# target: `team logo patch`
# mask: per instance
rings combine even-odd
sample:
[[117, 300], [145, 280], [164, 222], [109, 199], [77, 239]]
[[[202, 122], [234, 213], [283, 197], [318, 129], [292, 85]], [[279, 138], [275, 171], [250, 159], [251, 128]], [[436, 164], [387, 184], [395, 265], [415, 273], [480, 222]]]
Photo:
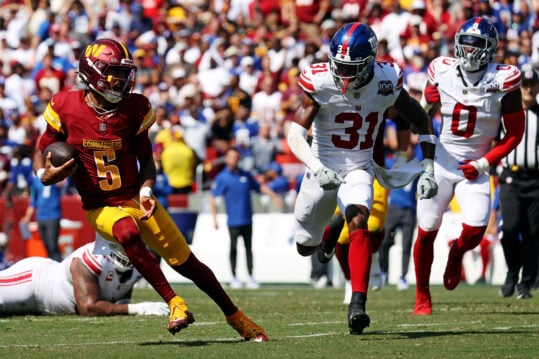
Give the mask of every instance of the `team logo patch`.
[[377, 94], [384, 96], [387, 96], [394, 93], [394, 89], [393, 84], [391, 81], [380, 81], [378, 84], [378, 90]]
[[500, 87], [498, 83], [497, 82], [494, 82], [487, 84], [486, 88], [486, 92], [488, 93], [497, 92], [500, 90]]

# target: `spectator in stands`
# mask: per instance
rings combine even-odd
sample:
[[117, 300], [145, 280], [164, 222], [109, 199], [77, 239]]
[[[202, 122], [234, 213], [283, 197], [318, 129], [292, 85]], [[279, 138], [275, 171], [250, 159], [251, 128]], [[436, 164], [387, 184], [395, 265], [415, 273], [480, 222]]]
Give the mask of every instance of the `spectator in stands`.
[[242, 71], [239, 75], [239, 86], [250, 95], [254, 95], [257, 88], [259, 75], [259, 71], [255, 67], [255, 61], [253, 57], [249, 56], [244, 56], [240, 62], [241, 68], [242, 66]]
[[272, 129], [269, 123], [263, 121], [259, 126], [257, 135], [251, 138], [251, 149], [254, 160], [254, 172], [261, 175], [271, 163], [276, 160], [276, 155], [281, 152], [282, 145], [281, 141], [278, 137], [271, 133]]
[[65, 72], [61, 69], [55, 67], [53, 63], [53, 55], [50, 53], [45, 53], [42, 63], [42, 67], [36, 74], [34, 78], [36, 83], [36, 87], [37, 91], [41, 91], [42, 87], [47, 87], [51, 90], [53, 94], [58, 92], [63, 89], [67, 77]]
[[13, 148], [13, 155], [10, 164], [10, 175], [6, 187], [1, 195], [10, 199], [12, 195], [25, 196], [29, 196], [30, 185], [32, 182], [32, 162], [31, 155], [33, 148], [22, 145], [19, 145]]
[[260, 90], [255, 93], [252, 100], [252, 107], [253, 115], [261, 121], [266, 121], [275, 127], [282, 119], [282, 115], [280, 111], [280, 105], [282, 97], [282, 93], [276, 90], [274, 86], [274, 79], [269, 76], [265, 76], [261, 82], [260, 86]]
[[6, 94], [5, 89], [5, 78], [0, 77], [0, 111], [2, 111], [2, 126], [10, 126], [11, 124], [9, 120], [12, 112], [18, 114], [19, 110], [18, 109], [17, 102], [11, 97]]
[[287, 179], [282, 172], [282, 167], [276, 162], [271, 162], [266, 168], [264, 175], [263, 182], [274, 192], [281, 195], [286, 194], [289, 190], [289, 183]]
[[299, 24], [299, 27], [302, 32], [307, 38], [314, 37], [318, 37], [320, 26], [327, 14], [331, 12], [332, 9], [330, 0], [322, 0], [320, 1], [295, 1], [295, 15]]
[[239, 74], [232, 74], [230, 78], [230, 82], [228, 86], [225, 87], [223, 93], [221, 97], [222, 107], [227, 106], [231, 111], [233, 115], [236, 115], [240, 106], [245, 107], [249, 112], [251, 108], [252, 103], [252, 99], [250, 94], [249, 94], [239, 86]]
[[183, 129], [179, 126], [174, 126], [170, 129], [172, 136], [172, 141], [164, 147], [161, 156], [161, 163], [163, 171], [166, 175], [171, 186], [174, 194], [187, 194], [191, 192], [195, 176], [195, 168], [197, 163], [197, 159], [195, 153], [187, 144], [184, 139]]

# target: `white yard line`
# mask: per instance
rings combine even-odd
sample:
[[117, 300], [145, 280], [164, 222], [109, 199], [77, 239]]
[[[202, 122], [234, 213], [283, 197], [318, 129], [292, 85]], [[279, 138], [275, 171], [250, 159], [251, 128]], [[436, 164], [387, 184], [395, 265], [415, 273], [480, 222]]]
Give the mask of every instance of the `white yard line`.
[[[125, 345], [140, 344], [142, 341], [109, 341], [81, 343], [76, 344], [70, 343], [33, 344], [0, 344], [0, 349], [7, 349], [20, 348], [25, 349], [49, 347], [89, 347], [115, 345]], [[347, 331], [343, 330], [343, 332], [326, 332], [314, 333], [303, 335], [279, 336], [271, 336], [269, 341], [292, 339], [322, 337], [327, 336], [342, 335]], [[243, 342], [239, 337], [204, 339], [194, 339], [184, 340], [179, 337], [171, 337], [172, 342], [184, 343], [197, 342], [203, 340], [221, 342]], [[432, 327], [455, 326], [454, 322], [439, 322], [437, 323], [410, 323], [398, 324], [397, 327], [407, 328], [428, 327]], [[500, 331], [513, 330], [517, 328], [539, 328], [539, 324], [530, 324], [506, 327], [497, 326], [490, 329]], [[324, 322], [313, 322], [289, 323], [288, 326], [307, 326], [333, 324], [341, 323], [341, 321], [328, 321]], [[197, 322], [197, 325], [213, 325], [222, 324], [222, 322]], [[457, 324], [479, 324], [484, 323], [481, 321], [471, 321], [467, 322], [460, 322]], [[403, 332], [395, 331], [386, 331], [383, 333], [392, 334], [403, 334]], [[414, 331], [408, 331], [405, 333], [410, 333]], [[160, 341], [166, 342], [165, 339]], [[435, 333], [437, 330], [433, 330]]]

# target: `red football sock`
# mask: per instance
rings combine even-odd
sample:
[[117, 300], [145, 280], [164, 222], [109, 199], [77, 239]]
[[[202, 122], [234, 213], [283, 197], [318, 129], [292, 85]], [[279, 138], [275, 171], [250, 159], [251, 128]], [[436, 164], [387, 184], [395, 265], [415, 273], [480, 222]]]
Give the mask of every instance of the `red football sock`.
[[460, 252], [463, 253], [476, 247], [480, 243], [483, 238], [484, 234], [486, 230], [486, 226], [476, 227], [471, 226], [464, 223], [462, 225], [462, 230], [461, 234], [456, 243], [457, 246]]
[[490, 239], [489, 241], [486, 237], [481, 240], [480, 245], [480, 253], [482, 260], [482, 269], [481, 278], [486, 278], [486, 273], [488, 265], [489, 264], [491, 259], [490, 246]]
[[348, 260], [349, 258], [349, 244], [343, 244], [337, 243], [336, 245], [335, 256], [337, 259], [343, 272], [344, 277], [346, 280], [350, 280], [350, 268]]
[[159, 264], [154, 256], [146, 247], [141, 237], [137, 227], [131, 218], [124, 218], [114, 224], [112, 231], [113, 236], [121, 245], [129, 259], [133, 265], [167, 303], [177, 295], [171, 287], [160, 268]]
[[171, 267], [176, 271], [183, 276], [191, 280], [217, 304], [226, 316], [234, 314], [236, 312], [237, 308], [225, 291], [215, 276], [211, 269], [197, 259], [195, 255], [191, 253], [186, 262], [180, 265]]
[[352, 286], [352, 292], [358, 292], [367, 293], [368, 289], [372, 256], [372, 245], [369, 231], [366, 229], [353, 230], [349, 235], [350, 237], [349, 260], [350, 271]]
[[413, 255], [416, 278], [416, 289], [417, 293], [429, 294], [429, 283], [434, 253], [434, 241], [439, 230], [431, 231], [424, 231], [422, 228], [418, 227], [418, 233], [414, 248]]

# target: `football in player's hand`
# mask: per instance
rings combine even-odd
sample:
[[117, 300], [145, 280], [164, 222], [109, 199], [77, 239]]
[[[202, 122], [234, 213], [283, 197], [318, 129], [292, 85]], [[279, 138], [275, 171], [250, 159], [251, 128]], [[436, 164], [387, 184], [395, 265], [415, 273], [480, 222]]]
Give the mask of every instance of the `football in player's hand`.
[[69, 160], [76, 157], [76, 151], [74, 147], [70, 144], [66, 142], [53, 142], [46, 147], [43, 154], [46, 158], [49, 152], [53, 153], [52, 154], [51, 162], [53, 166], [58, 167], [62, 165]]

